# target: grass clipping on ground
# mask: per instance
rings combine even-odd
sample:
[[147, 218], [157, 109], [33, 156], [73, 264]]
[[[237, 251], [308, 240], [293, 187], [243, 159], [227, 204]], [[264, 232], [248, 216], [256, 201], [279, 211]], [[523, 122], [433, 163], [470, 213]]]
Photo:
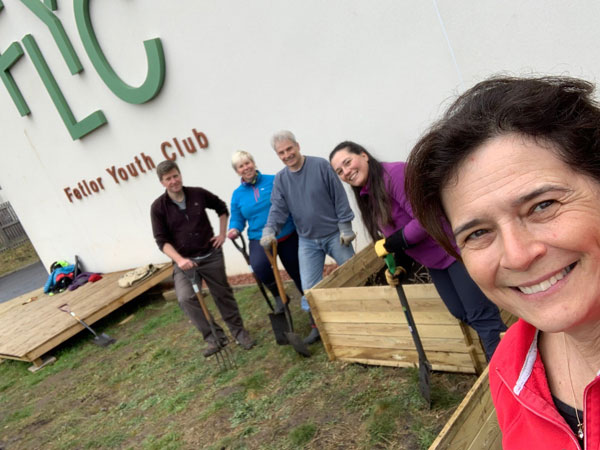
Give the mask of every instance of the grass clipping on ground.
[[[475, 380], [475, 376], [434, 373], [432, 379], [432, 410], [427, 409], [419, 394], [417, 370], [329, 362], [321, 344], [312, 345], [312, 358], [302, 358], [291, 347], [275, 345], [264, 301], [255, 287], [237, 291], [236, 295], [247, 327], [259, 344], [249, 352], [231, 344], [238, 369], [219, 371], [213, 360], [201, 357], [204, 344], [200, 335], [183, 315], [175, 300], [166, 300], [157, 293], [143, 295], [93, 326], [117, 339], [117, 343], [105, 348], [93, 346], [89, 333], [83, 331], [54, 351], [57, 362], [33, 374], [27, 371], [28, 363], [9, 360], [0, 365], [0, 448], [21, 449], [41, 448], [48, 449], [140, 448], [145, 449], [368, 449], [379, 448], [402, 449], [426, 449]], [[306, 313], [299, 310], [297, 295], [292, 308], [297, 332], [304, 336], [309, 330]], [[132, 314], [134, 319], [118, 325]]]

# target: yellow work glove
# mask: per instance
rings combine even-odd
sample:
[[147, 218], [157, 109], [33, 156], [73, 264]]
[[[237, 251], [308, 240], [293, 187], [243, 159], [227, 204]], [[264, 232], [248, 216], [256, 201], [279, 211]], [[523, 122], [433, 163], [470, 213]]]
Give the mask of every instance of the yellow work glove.
[[383, 258], [389, 253], [385, 248], [384, 246], [386, 239], [384, 238], [375, 242], [374, 248], [378, 257]]
[[393, 287], [397, 287], [400, 283], [400, 276], [406, 273], [405, 269], [403, 267], [399, 266], [395, 268], [395, 270], [394, 274], [391, 274], [389, 270], [385, 270], [385, 274], [386, 280], [389, 285]]

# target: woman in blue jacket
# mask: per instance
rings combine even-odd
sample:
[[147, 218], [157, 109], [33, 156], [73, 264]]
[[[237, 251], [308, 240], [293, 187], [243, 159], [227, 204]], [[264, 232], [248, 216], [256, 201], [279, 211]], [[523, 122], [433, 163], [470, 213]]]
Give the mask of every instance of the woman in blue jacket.
[[[282, 305], [275, 281], [272, 268], [259, 242], [268, 216], [271, 203], [271, 193], [275, 176], [260, 173], [256, 168], [253, 156], [248, 151], [237, 151], [232, 156], [232, 167], [241, 178], [241, 185], [233, 192], [231, 202], [231, 215], [229, 225], [228, 237], [235, 240], [248, 224], [249, 251], [250, 263], [254, 272], [261, 281], [272, 293], [276, 301], [276, 312], [282, 312]], [[277, 238], [277, 252], [287, 272], [293, 280], [298, 290], [303, 295], [301, 283], [298, 259], [298, 238], [292, 218], [290, 215]]]

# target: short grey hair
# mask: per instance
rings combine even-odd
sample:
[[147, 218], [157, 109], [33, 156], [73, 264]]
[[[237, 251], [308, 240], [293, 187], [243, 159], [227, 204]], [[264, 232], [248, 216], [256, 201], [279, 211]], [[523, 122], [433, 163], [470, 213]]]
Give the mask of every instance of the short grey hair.
[[287, 130], [281, 130], [275, 133], [274, 133], [271, 139], [271, 145], [273, 149], [275, 149], [276, 143], [284, 140], [288, 140], [292, 142], [293, 143], [298, 144], [298, 143], [294, 135], [291, 131]]
[[231, 158], [231, 163], [234, 170], [234, 171], [238, 171], [236, 166], [241, 163], [248, 160], [255, 164], [254, 158], [253, 158], [252, 154], [248, 152], [243, 150], [239, 150], [234, 153], [233, 154]]

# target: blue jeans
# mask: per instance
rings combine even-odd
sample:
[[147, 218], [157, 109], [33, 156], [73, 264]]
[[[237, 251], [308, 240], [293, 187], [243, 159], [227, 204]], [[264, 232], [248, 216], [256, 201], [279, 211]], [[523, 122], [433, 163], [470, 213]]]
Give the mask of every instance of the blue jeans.
[[[340, 234], [339, 231], [322, 238], [314, 239], [299, 237], [299, 244], [298, 253], [300, 268], [300, 274], [304, 293], [322, 280], [323, 271], [326, 255], [331, 256], [336, 262], [340, 266], [354, 255], [354, 250], [352, 246], [343, 246], [340, 242]], [[307, 301], [303, 295], [301, 303], [302, 309], [309, 311], [310, 309]]]
[[446, 269], [429, 269], [432, 280], [441, 298], [452, 315], [469, 325], [478, 333], [484, 348], [488, 362], [500, 341], [500, 333], [507, 329], [501, 318], [499, 310], [483, 293], [471, 278], [462, 263], [456, 261]]

